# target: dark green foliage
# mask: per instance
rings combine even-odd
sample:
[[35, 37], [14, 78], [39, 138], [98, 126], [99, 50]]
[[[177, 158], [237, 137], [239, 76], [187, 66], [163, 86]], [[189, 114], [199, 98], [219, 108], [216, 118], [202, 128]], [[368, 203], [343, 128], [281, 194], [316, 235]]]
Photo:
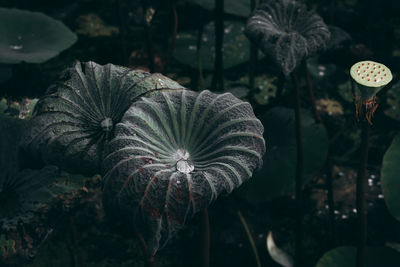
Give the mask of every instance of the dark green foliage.
[[295, 68], [299, 66], [302, 60], [312, 55], [326, 47], [330, 37], [330, 32], [320, 16], [308, 10], [306, 6], [293, 0], [268, 0], [261, 4], [253, 13], [247, 22], [246, 29], [246, 34], [250, 40], [258, 44], [260, 49], [267, 55], [273, 59], [282, 70], [285, 75], [289, 75]]
[[42, 63], [57, 55], [62, 51], [73, 45], [77, 41], [77, 36], [67, 28], [64, 24], [41, 13], [15, 9], [0, 8], [0, 63], [18, 63], [22, 62], [35, 63]]
[[71, 68], [64, 72], [59, 82], [50, 87], [47, 93], [38, 103], [35, 109], [33, 117], [21, 142], [21, 153], [26, 158], [25, 162], [30, 165], [30, 161], [41, 161], [47, 164], [53, 164], [73, 173], [93, 174], [100, 173], [102, 157], [107, 143], [112, 137], [115, 124], [118, 123], [134, 99], [149, 92], [165, 88], [183, 88], [178, 84], [163, 76], [140, 71], [133, 71], [127, 68], [110, 64], [102, 66], [92, 62], [82, 63], [78, 62]]

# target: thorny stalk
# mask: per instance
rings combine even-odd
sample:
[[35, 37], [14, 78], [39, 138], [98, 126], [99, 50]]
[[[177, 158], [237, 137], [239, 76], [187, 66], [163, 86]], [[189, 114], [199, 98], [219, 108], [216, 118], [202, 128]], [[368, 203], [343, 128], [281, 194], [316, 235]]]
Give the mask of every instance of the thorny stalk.
[[307, 66], [305, 59], [302, 64], [305, 72], [308, 90], [309, 95], [311, 100], [314, 116], [317, 123], [320, 123], [321, 121], [320, 113], [319, 112], [316, 105], [315, 95], [314, 94], [312, 82]]
[[246, 221], [244, 217], [240, 211], [237, 212], [237, 213], [244, 228], [249, 241], [254, 254], [255, 259], [257, 264], [257, 267], [261, 267], [262, 266], [261, 263], [258, 253], [256, 245], [253, 237]]

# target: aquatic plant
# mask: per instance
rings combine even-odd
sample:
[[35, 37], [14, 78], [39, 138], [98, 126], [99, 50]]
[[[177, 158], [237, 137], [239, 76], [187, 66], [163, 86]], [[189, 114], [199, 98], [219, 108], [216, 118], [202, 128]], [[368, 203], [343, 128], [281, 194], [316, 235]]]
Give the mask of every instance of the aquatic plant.
[[305, 5], [292, 0], [268, 0], [259, 5], [248, 20], [245, 32], [249, 39], [258, 44], [260, 49], [274, 60], [286, 76], [293, 72], [300, 64], [304, 59], [314, 54], [318, 51], [325, 48], [330, 37], [330, 32], [320, 16], [311, 11], [308, 11]]
[[92, 62], [83, 63], [77, 62], [73, 67], [66, 70], [59, 81], [49, 88], [46, 95], [40, 99], [35, 108], [33, 116], [21, 141], [21, 155], [25, 158], [24, 162], [31, 166], [38, 163], [53, 164], [73, 173], [92, 174], [100, 173], [102, 160], [106, 144], [112, 138], [115, 124], [119, 122], [125, 112], [135, 99], [149, 92], [166, 88], [171, 89], [182, 88], [179, 84], [159, 74], [152, 74], [110, 64], [102, 66]]
[[377, 107], [375, 94], [379, 91], [392, 80], [391, 72], [385, 65], [371, 61], [363, 61], [355, 64], [351, 67], [350, 72], [351, 77], [355, 83], [352, 82], [352, 88], [357, 120], [361, 117], [361, 127], [360, 162], [357, 177], [357, 189], [356, 196], [359, 231], [357, 251], [357, 266], [361, 267], [365, 266], [366, 260], [367, 222], [366, 199], [366, 194], [367, 180], [366, 176], [368, 161], [368, 153], [370, 125], [372, 124], [371, 119]]
[[49, 17], [42, 13], [16, 9], [0, 8], [0, 63], [14, 64], [22, 62], [35, 63], [42, 63], [57, 55], [62, 51], [73, 45], [77, 41], [77, 36], [72, 32], [62, 23]]
[[155, 92], [148, 97], [143, 97], [132, 104], [116, 127], [115, 136], [109, 144], [109, 151], [104, 162], [105, 173], [103, 190], [104, 194], [104, 205], [112, 212], [116, 212], [144, 236], [150, 256], [154, 255], [159, 247], [163, 247], [172, 236], [195, 214], [205, 208], [219, 196], [223, 194], [228, 194], [252, 176], [253, 171], [262, 164], [262, 156], [265, 150], [262, 124], [254, 115], [250, 104], [241, 101], [229, 93], [218, 95], [205, 90], [200, 93], [185, 90]]

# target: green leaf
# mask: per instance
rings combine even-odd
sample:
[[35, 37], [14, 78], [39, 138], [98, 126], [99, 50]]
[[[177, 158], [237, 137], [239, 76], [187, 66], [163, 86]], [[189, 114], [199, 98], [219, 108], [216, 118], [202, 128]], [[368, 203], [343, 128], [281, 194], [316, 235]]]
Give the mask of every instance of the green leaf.
[[397, 82], [397, 83], [393, 85], [387, 93], [387, 100], [386, 100], [388, 105], [386, 109], [384, 111], [385, 114], [391, 118], [396, 120], [400, 120], [400, 82]]
[[42, 63], [57, 55], [62, 51], [70, 47], [76, 42], [77, 36], [67, 28], [64, 24], [41, 13], [15, 9], [0, 8], [0, 63], [9, 63], [11, 64], [23, 62], [34, 63]]
[[[223, 60], [224, 68], [229, 68], [243, 63], [249, 61], [250, 56], [249, 53], [250, 46], [249, 42], [243, 33], [245, 24], [237, 21], [225, 21], [223, 52]], [[186, 32], [180, 32], [177, 36], [175, 52], [174, 56], [178, 61], [195, 69], [198, 69], [197, 56], [197, 31], [188, 31]], [[209, 70], [214, 70], [215, 52], [215, 34], [214, 23], [212, 22], [204, 26], [201, 45], [201, 51], [200, 55], [202, 68]]]
[[114, 126], [118, 123], [126, 111], [135, 99], [152, 91], [182, 88], [179, 84], [160, 74], [153, 74], [110, 64], [100, 65], [93, 62], [77, 63], [66, 71], [57, 83], [50, 87], [46, 95], [40, 99], [36, 106], [34, 114], [24, 135], [21, 142], [21, 153], [26, 155], [25, 163], [29, 166], [32, 161], [58, 166], [62, 169], [72, 173], [78, 173], [93, 175], [100, 172], [103, 153], [106, 147], [107, 142], [112, 138]]
[[[357, 248], [348, 246], [342, 246], [329, 251], [321, 257], [315, 267], [352, 267], [356, 266], [356, 258]], [[375, 267], [379, 266], [392, 267], [396, 267], [400, 266], [400, 254], [394, 250], [386, 247], [368, 247], [366, 253], [366, 267]]]
[[[283, 107], [275, 107], [259, 117], [264, 126], [264, 139], [267, 140], [266, 148], [266, 152], [263, 158], [263, 166], [261, 170], [255, 173], [254, 177], [243, 185], [239, 190], [239, 194], [250, 202], [255, 204], [266, 201], [286, 193], [294, 192], [296, 168], [296, 142], [294, 110]], [[323, 167], [326, 157], [328, 149], [328, 139], [327, 132], [322, 124], [316, 124], [312, 117], [303, 111], [302, 116], [303, 141], [304, 149], [304, 169], [303, 180], [304, 184], [310, 181], [313, 175]]]
[[[250, 8], [250, 1], [248, 0], [236, 0], [232, 1], [224, 1], [224, 12], [228, 14], [231, 14], [243, 17], [247, 17], [249, 16], [251, 11]], [[189, 0], [187, 1], [192, 2], [199, 5], [205, 9], [212, 11], [215, 7], [215, 0]]]
[[383, 162], [383, 166], [381, 172], [381, 177], [382, 189], [385, 200], [388, 208], [391, 214], [398, 220], [400, 220], [400, 178], [399, 180], [400, 166], [399, 164], [400, 160], [400, 133], [394, 139], [391, 145], [384, 155]]
[[177, 90], [166, 92], [156, 92], [150, 97], [144, 97], [132, 104], [116, 127], [115, 136], [109, 143], [109, 152], [103, 163], [104, 169], [103, 203], [107, 210], [112, 212], [119, 211], [118, 217], [141, 231], [147, 244], [149, 253], [153, 254], [169, 240], [192, 217], [222, 195], [228, 194], [252, 176], [253, 171], [262, 164], [262, 156], [265, 150], [265, 142], [262, 136], [263, 126], [254, 114], [251, 105], [238, 99], [229, 93], [217, 95], [206, 90], [199, 93], [187, 90]]

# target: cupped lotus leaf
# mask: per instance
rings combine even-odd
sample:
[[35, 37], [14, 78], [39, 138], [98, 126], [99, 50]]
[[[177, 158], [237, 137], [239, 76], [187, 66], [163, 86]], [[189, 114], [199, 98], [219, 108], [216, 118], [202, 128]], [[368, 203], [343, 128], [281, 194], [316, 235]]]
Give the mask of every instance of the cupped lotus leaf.
[[46, 95], [36, 104], [33, 117], [21, 143], [21, 155], [29, 155], [23, 160], [28, 164], [36, 160], [49, 164], [56, 165], [72, 173], [79, 173], [92, 175], [100, 172], [100, 167], [104, 150], [107, 143], [111, 138], [113, 134], [114, 125], [119, 122], [125, 112], [136, 98], [154, 90], [182, 88], [179, 84], [159, 74], [152, 74], [110, 64], [104, 65], [99, 65], [93, 62], [89, 62], [82, 64], [78, 62], [63, 74], [60, 81], [49, 88]]
[[400, 178], [399, 180], [400, 166], [399, 164], [400, 160], [400, 134], [398, 134], [393, 141], [391, 145], [384, 155], [383, 162], [383, 166], [381, 172], [381, 177], [382, 189], [385, 201], [390, 212], [397, 220], [400, 220]]
[[42, 63], [57, 55], [62, 51], [73, 45], [77, 41], [77, 36], [72, 32], [61, 22], [53, 19], [41, 13], [15, 9], [0, 8], [0, 63], [11, 63], [11, 64], [23, 62], [34, 63]]
[[361, 61], [353, 65], [350, 70], [350, 74], [352, 78], [356, 83], [360, 95], [362, 99], [369, 100], [373, 98], [380, 90], [392, 80], [392, 75], [390, 69], [383, 64], [372, 61]]
[[[354, 247], [346, 246], [342, 246], [331, 250], [326, 253], [321, 257], [315, 267], [352, 267], [356, 266], [356, 259], [357, 249]], [[378, 267], [376, 266], [395, 267], [400, 266], [400, 253], [399, 253], [393, 249], [386, 247], [367, 247], [365, 255], [365, 267]]]
[[115, 137], [109, 144], [110, 150], [104, 161], [105, 171], [103, 190], [105, 208], [112, 212], [117, 211], [123, 220], [134, 225], [135, 229], [143, 234], [151, 254], [155, 254], [158, 248], [163, 246], [194, 214], [205, 208], [221, 194], [228, 194], [252, 176], [253, 170], [262, 164], [262, 156], [265, 150], [265, 143], [262, 136], [263, 126], [254, 114], [251, 105], [238, 99], [229, 93], [218, 95], [205, 90], [199, 93], [186, 90], [171, 92], [157, 92], [148, 98], [144, 97], [137, 101], [128, 109], [120, 123], [116, 125]]
[[[263, 158], [264, 163], [261, 170], [255, 172], [254, 177], [243, 185], [238, 191], [241, 196], [251, 203], [256, 204], [268, 201], [275, 197], [294, 192], [295, 185], [296, 165], [296, 149], [295, 118], [293, 110], [283, 107], [275, 107], [258, 117], [265, 126], [264, 137], [268, 144], [268, 149]], [[305, 184], [323, 167], [326, 157], [328, 149], [328, 137], [327, 132], [324, 126], [320, 124], [316, 124], [314, 119], [307, 113], [303, 110], [302, 115], [303, 143], [304, 149], [304, 160], [303, 183]]]
[[[223, 49], [223, 58], [224, 68], [229, 68], [249, 61], [250, 57], [250, 44], [243, 32], [244, 30], [244, 25], [242, 22], [232, 21], [225, 21]], [[185, 32], [181, 32], [177, 35], [176, 48], [174, 53], [175, 57], [178, 61], [195, 69], [199, 67], [197, 55], [197, 39], [198, 33], [195, 31], [187, 31]], [[205, 25], [201, 38], [201, 52], [200, 50], [201, 68], [208, 70], [213, 70], [215, 66], [214, 64], [215, 60], [215, 31], [214, 22]]]
[[267, 55], [273, 59], [282, 70], [285, 75], [289, 75], [304, 59], [320, 50], [325, 49], [330, 38], [330, 32], [320, 16], [311, 11], [308, 11], [305, 5], [292, 0], [267, 0], [257, 7], [247, 22], [245, 33], [251, 41], [257, 43], [262, 51]]

